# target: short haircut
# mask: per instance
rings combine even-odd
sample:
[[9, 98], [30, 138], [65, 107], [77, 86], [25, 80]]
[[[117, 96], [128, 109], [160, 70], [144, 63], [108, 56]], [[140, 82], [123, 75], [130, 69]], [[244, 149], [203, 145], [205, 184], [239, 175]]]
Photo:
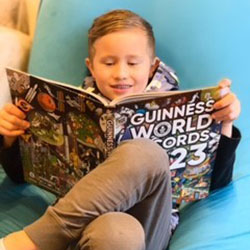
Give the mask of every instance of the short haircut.
[[138, 28], [144, 31], [148, 38], [149, 45], [152, 50], [152, 57], [155, 57], [155, 40], [154, 36], [153, 29], [150, 23], [137, 14], [129, 10], [121, 9], [117, 9], [119, 10], [114, 10], [106, 13], [98, 17], [94, 20], [92, 25], [89, 30], [88, 35], [88, 50], [90, 61], [93, 57], [95, 52], [93, 46], [96, 40], [108, 34], [119, 31], [134, 28]]

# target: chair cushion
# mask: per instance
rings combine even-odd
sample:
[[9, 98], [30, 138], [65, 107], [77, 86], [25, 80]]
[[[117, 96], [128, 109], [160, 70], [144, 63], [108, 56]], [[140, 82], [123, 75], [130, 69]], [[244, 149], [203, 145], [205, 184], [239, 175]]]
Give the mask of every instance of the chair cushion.
[[55, 200], [55, 196], [37, 187], [27, 184], [14, 184], [5, 174], [1, 166], [0, 167], [0, 238], [11, 232], [16, 231], [21, 229], [32, 222], [44, 213], [49, 204], [50, 204]]
[[250, 181], [250, 174], [239, 178], [228, 186], [211, 194], [207, 199], [188, 205], [181, 211], [180, 223], [170, 243], [170, 250], [192, 250], [210, 250], [219, 249], [223, 250], [250, 249], [250, 228], [249, 224], [250, 218], [250, 203], [247, 197], [249, 197]]

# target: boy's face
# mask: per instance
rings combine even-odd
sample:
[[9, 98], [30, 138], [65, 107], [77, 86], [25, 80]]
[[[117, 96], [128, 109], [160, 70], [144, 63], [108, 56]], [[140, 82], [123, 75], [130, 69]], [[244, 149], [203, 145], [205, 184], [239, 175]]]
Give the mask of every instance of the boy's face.
[[86, 64], [95, 80], [98, 88], [103, 95], [112, 100], [118, 97], [125, 96], [134, 93], [139, 93], [143, 92], [156, 66], [156, 60], [152, 58], [152, 50], [149, 45], [147, 36], [145, 32], [138, 28], [134, 28], [115, 32], [106, 35], [96, 40], [93, 45], [94, 53], [92, 60], [88, 58], [86, 60]]

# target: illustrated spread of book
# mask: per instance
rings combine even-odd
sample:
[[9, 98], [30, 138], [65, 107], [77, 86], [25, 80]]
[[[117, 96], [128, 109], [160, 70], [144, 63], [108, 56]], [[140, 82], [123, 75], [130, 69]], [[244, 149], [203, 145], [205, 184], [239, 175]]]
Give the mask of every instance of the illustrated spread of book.
[[98, 95], [73, 86], [33, 76], [29, 74], [11, 69], [7, 69], [7, 75], [10, 86], [13, 103], [26, 114], [27, 119], [30, 123], [30, 127], [20, 139], [20, 144], [25, 177], [26, 181], [48, 190], [58, 195], [64, 195], [76, 182], [108, 157], [111, 152], [121, 141], [143, 137], [151, 139], [160, 145], [169, 155], [173, 198], [173, 205], [204, 198], [208, 195], [213, 165], [220, 136], [220, 124], [216, 123], [211, 117], [214, 102], [221, 96], [218, 87], [213, 87], [184, 91], [154, 92], [149, 93], [135, 94], [122, 98], [118, 98], [111, 102]]

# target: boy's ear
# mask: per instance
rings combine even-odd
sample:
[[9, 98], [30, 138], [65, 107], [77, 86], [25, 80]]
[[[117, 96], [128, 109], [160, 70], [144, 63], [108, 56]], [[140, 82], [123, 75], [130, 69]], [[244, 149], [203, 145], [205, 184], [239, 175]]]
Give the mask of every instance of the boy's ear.
[[92, 76], [94, 77], [93, 74], [93, 70], [91, 61], [89, 57], [88, 56], [85, 60], [86, 67], [88, 68]]
[[151, 65], [149, 78], [151, 78], [153, 75], [158, 66], [159, 66], [160, 60], [158, 57], [155, 57], [153, 60], [152, 64]]

